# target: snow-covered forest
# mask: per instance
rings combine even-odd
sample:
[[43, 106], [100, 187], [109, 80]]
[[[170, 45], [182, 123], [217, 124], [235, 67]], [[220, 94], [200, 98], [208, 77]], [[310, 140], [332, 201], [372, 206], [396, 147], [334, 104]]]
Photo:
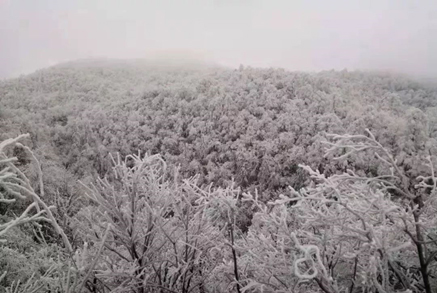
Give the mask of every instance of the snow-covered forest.
[[0, 292], [93, 292], [97, 293], [122, 292], [184, 292], [322, 292], [329, 293], [380, 292], [437, 292], [437, 87], [394, 74], [371, 72], [326, 71], [313, 73], [243, 67], [232, 69], [196, 64], [159, 64], [141, 61], [87, 61], [62, 64], [13, 79], [0, 81]]

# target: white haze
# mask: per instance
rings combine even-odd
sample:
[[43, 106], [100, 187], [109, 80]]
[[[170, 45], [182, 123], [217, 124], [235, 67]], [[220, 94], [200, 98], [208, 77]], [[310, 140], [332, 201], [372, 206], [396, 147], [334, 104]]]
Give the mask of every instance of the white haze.
[[52, 0], [0, 0], [0, 78], [10, 77], [29, 72], [61, 62], [86, 58], [176, 58], [202, 60], [235, 67], [241, 64], [259, 67], [281, 67], [291, 70], [318, 70], [341, 69], [389, 70], [418, 76], [437, 77], [437, 0], [366, 0], [309, 0], [305, 1], [281, 0], [87, 0], [72, 1]]

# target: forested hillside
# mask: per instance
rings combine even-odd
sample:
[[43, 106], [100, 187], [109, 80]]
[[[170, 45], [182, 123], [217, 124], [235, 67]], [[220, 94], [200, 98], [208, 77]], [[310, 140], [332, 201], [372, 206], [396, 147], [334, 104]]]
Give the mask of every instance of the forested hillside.
[[211, 66], [118, 61], [74, 62], [55, 66], [15, 79], [0, 81], [0, 142], [0, 204], [0, 244], [0, 289], [9, 292], [357, 292], [430, 292], [437, 289], [436, 181], [437, 153], [437, 88], [397, 75], [385, 73], [330, 71], [316, 73], [290, 72], [280, 69], [258, 69], [241, 66], [236, 70]]

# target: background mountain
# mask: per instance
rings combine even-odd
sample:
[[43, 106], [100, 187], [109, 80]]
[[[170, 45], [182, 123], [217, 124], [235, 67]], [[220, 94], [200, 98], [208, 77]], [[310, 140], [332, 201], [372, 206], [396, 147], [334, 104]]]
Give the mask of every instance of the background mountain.
[[[437, 87], [401, 75], [377, 72], [324, 71], [315, 73], [295, 72], [272, 68], [266, 69], [246, 67], [231, 69], [204, 62], [195, 57], [182, 61], [164, 56], [155, 60], [120, 60], [104, 59], [82, 60], [56, 65], [19, 78], [0, 81], [0, 141], [26, 133], [31, 134], [25, 143], [32, 149], [42, 165], [45, 201], [58, 207], [56, 216], [79, 248], [81, 236], [75, 236], [77, 224], [71, 224], [72, 218], [79, 220], [91, 205], [81, 197], [85, 189], [78, 184], [79, 179], [86, 185], [104, 176], [113, 180], [113, 159], [118, 152], [132, 169], [135, 165], [130, 154], [160, 154], [167, 165], [178, 169], [181, 178], [195, 178], [195, 184], [204, 190], [212, 184], [216, 188], [238, 187], [236, 225], [241, 237], [258, 226], [257, 209], [241, 201], [243, 193], [258, 194], [262, 204], [288, 192], [290, 186], [298, 191], [313, 184], [309, 174], [298, 165], [303, 163], [327, 178], [351, 170], [362, 178], [378, 178], [386, 175], [389, 169], [369, 148], [359, 154], [335, 161], [335, 153], [325, 154], [330, 133], [367, 135], [367, 128], [381, 145], [392, 154], [397, 168], [403, 172], [404, 190], [413, 190], [425, 169], [418, 162], [427, 155], [437, 156]], [[25, 173], [37, 193], [42, 190], [37, 172], [28, 155], [16, 146], [7, 153], [18, 158], [17, 166]], [[0, 207], [0, 214], [7, 218], [21, 210], [22, 205], [12, 208]], [[56, 244], [56, 234], [50, 227], [44, 226], [46, 237]], [[403, 195], [399, 190], [387, 189], [387, 193], [396, 199]], [[69, 210], [62, 210], [61, 203], [69, 203]], [[3, 259], [13, 259], [5, 249]], [[338, 148], [346, 155], [347, 146]], [[17, 268], [23, 264], [8, 261]], [[30, 246], [40, 247], [29, 239]], [[39, 264], [29, 263], [35, 268]]]

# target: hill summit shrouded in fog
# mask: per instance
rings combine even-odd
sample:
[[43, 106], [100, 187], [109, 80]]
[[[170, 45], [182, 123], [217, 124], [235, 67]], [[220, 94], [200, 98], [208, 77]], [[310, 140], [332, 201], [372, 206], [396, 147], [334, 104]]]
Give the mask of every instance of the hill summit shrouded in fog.
[[214, 68], [223, 67], [215, 63], [200, 53], [188, 51], [178, 50], [167, 50], [169, 51], [150, 52], [147, 54], [148, 58], [136, 59], [125, 59], [103, 58], [91, 58], [75, 60], [67, 62], [59, 63], [53, 67], [68, 67], [72, 68], [89, 67], [103, 67], [110, 68], [119, 67], [130, 68], [134, 67], [149, 70], [160, 68], [175, 69], [199, 69], [216, 67]]
[[[0, 289], [19, 288], [15, 292], [234, 292], [432, 292], [436, 287], [435, 235], [437, 128], [437, 89], [397, 74], [355, 71], [292, 72], [281, 69], [266, 69], [241, 66], [237, 69], [221, 67], [194, 56], [183, 61], [165, 54], [152, 60], [88, 59], [59, 64], [15, 79], [0, 80], [0, 241], [0, 273]], [[19, 139], [28, 149], [8, 139], [29, 133]]]
[[213, 60], [221, 65], [236, 68], [241, 63], [257, 67], [281, 67], [291, 70], [316, 71], [347, 68], [351, 70], [388, 70], [426, 77], [437, 77], [437, 60], [435, 54], [437, 47], [435, 15], [437, 11], [437, 6], [434, 0], [412, 1], [383, 0], [370, 2], [335, 0], [329, 2], [322, 0], [300, 1], [278, 0], [265, 1], [249, 0], [207, 0], [203, 1], [191, 0], [182, 1], [170, 0], [133, 0], [128, 3], [113, 0], [59, 1], [6, 0], [0, 2], [0, 78], [13, 77], [68, 60], [102, 57], [115, 58], [147, 58], [169, 53], [190, 54]]

